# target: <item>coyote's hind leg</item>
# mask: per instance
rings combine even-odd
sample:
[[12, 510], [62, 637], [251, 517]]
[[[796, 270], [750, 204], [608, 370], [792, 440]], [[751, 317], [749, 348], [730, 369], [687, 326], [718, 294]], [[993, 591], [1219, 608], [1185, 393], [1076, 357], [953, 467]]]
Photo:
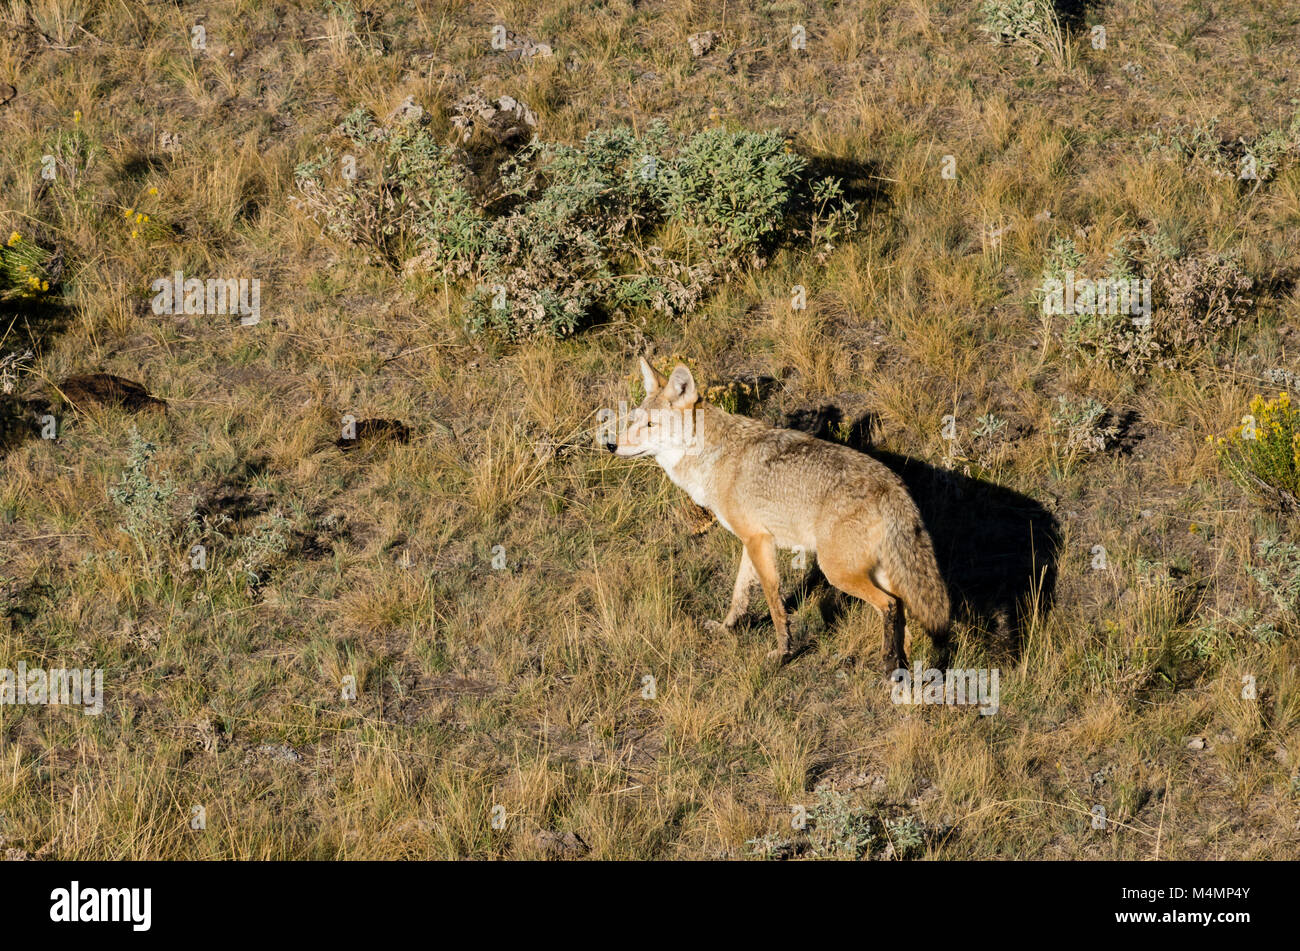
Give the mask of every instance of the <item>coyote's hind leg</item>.
[[900, 599], [877, 586], [869, 577], [868, 572], [854, 568], [847, 568], [833, 560], [823, 560], [821, 564], [823, 573], [834, 586], [845, 592], [868, 602], [876, 609], [882, 619], [882, 650], [886, 677], [901, 668], [907, 669], [905, 649], [905, 621], [903, 605]]

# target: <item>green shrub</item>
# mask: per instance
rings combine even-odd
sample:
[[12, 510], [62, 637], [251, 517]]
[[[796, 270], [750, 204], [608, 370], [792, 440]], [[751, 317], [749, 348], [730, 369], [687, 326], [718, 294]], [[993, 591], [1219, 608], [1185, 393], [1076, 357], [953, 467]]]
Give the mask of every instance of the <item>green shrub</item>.
[[1262, 566], [1252, 570], [1251, 575], [1284, 615], [1293, 616], [1300, 605], [1300, 549], [1293, 543], [1270, 539], [1261, 539], [1257, 546], [1257, 555], [1261, 558]]
[[[1168, 368], [1187, 364], [1243, 318], [1255, 302], [1248, 294], [1255, 284], [1236, 255], [1209, 251], [1187, 252], [1175, 246], [1162, 232], [1125, 237], [1115, 246], [1104, 267], [1094, 272], [1107, 283], [1126, 284], [1149, 279], [1150, 313], [1137, 316], [1120, 308], [1097, 308], [1066, 314], [1061, 338], [1065, 348], [1087, 362], [1100, 364], [1141, 376], [1158, 366]], [[1081, 268], [1085, 260], [1070, 241], [1055, 244], [1045, 266], [1040, 294], [1045, 294], [1048, 281], [1061, 278], [1067, 269]]]
[[1076, 401], [1061, 393], [1057, 398], [1057, 408], [1052, 412], [1051, 419], [1054, 431], [1064, 438], [1064, 451], [1069, 454], [1078, 453], [1102, 453], [1113, 445], [1119, 434], [1118, 426], [1104, 424], [1109, 415], [1105, 406], [1091, 396]]
[[869, 811], [852, 805], [846, 796], [832, 789], [825, 788], [817, 790], [818, 802], [808, 813], [814, 824], [810, 832], [810, 839], [814, 854], [820, 857], [856, 859], [869, 854], [881, 845], [880, 834], [883, 830], [880, 820]]
[[1253, 186], [1272, 179], [1286, 163], [1300, 157], [1300, 109], [1297, 109], [1286, 123], [1275, 127], [1266, 127], [1252, 139], [1240, 137], [1233, 140], [1224, 136], [1219, 129], [1219, 120], [1216, 116], [1196, 124], [1179, 124], [1167, 129], [1158, 129], [1146, 135], [1143, 140], [1147, 154], [1208, 172], [1212, 177], [1238, 179]]
[[508, 339], [570, 335], [598, 314], [643, 305], [674, 315], [691, 311], [717, 281], [747, 264], [763, 264], [762, 253], [783, 237], [805, 239], [822, 254], [855, 228], [856, 214], [835, 179], [810, 180], [807, 161], [789, 150], [780, 134], [711, 130], [691, 136], [675, 134], [659, 123], [640, 134], [624, 126], [592, 132], [577, 144], [546, 143], [535, 138], [500, 164], [496, 180], [473, 190], [465, 151], [439, 146], [425, 128], [410, 124], [383, 127], [361, 110], [347, 116], [338, 131], [354, 148], [357, 174], [351, 181], [338, 174], [345, 154], [332, 150], [297, 167], [297, 202], [333, 236], [369, 248], [381, 260], [410, 274], [427, 273], [466, 284], [465, 325], [473, 332], [489, 331]]
[[804, 158], [786, 150], [782, 138], [774, 133], [730, 132], [720, 128], [696, 134], [682, 144], [674, 161], [669, 162], [663, 172], [663, 213], [668, 220], [682, 222], [701, 244], [722, 255], [743, 255], [759, 248], [780, 225], [792, 203], [794, 185], [808, 167]]
[[1019, 44], [1047, 57], [1059, 68], [1072, 66], [1072, 54], [1066, 31], [1051, 0], [984, 0], [980, 10], [982, 30], [989, 33], [995, 43]]
[[148, 470], [158, 447], [145, 439], [133, 425], [129, 435], [128, 459], [127, 468], [117, 485], [108, 490], [109, 497], [118, 507], [124, 521], [118, 528], [134, 541], [142, 561], [147, 565], [152, 563], [151, 550], [156, 549], [160, 542], [165, 544], [177, 534], [178, 520], [173, 517], [172, 507], [178, 490], [167, 474], [155, 478]]
[[[362, 111], [348, 115], [339, 128], [360, 154], [329, 150], [294, 169], [299, 201], [329, 235], [370, 249], [383, 261], [396, 267], [423, 250], [435, 255], [446, 273], [455, 277], [469, 272], [483, 255], [490, 255], [494, 241], [486, 218], [465, 185], [465, 172], [453, 162], [449, 151], [438, 145], [425, 129], [400, 126], [388, 131], [378, 126]], [[347, 179], [345, 170], [355, 167], [355, 178]], [[372, 168], [362, 167], [363, 156], [371, 159]], [[338, 176], [333, 182], [326, 177], [327, 168]]]

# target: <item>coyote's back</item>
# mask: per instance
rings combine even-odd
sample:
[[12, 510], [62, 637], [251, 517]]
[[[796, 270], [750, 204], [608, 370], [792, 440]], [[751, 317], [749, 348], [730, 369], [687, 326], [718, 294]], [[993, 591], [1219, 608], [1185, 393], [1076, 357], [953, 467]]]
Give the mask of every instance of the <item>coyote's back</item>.
[[759, 425], [758, 431], [741, 441], [724, 465], [730, 468], [735, 500], [748, 506], [752, 516], [770, 528], [778, 548], [816, 552], [824, 566], [875, 554], [868, 569], [872, 581], [884, 590], [902, 598], [909, 613], [929, 632], [941, 633], [948, 627], [950, 610], [947, 590], [939, 572], [930, 538], [916, 506], [901, 479], [885, 465], [863, 453], [798, 432]]

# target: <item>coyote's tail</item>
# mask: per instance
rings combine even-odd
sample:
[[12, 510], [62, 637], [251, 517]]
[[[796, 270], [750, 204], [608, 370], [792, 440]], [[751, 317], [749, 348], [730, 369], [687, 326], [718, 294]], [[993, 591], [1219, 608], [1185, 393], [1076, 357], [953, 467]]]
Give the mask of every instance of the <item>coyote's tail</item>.
[[885, 533], [883, 566], [894, 593], [902, 598], [908, 619], [919, 623], [935, 643], [943, 643], [947, 638], [950, 622], [950, 603], [948, 590], [939, 570], [931, 539], [913, 503], [908, 499], [907, 516], [890, 520]]

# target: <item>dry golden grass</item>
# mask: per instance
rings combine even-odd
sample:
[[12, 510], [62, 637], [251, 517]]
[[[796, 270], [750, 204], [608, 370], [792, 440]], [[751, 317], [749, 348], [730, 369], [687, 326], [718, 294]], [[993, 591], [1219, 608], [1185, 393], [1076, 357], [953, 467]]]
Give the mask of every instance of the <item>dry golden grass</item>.
[[[919, 858], [1154, 858], [1215, 858], [1287, 858], [1300, 846], [1300, 698], [1294, 617], [1270, 640], [1255, 633], [1270, 604], [1250, 574], [1258, 538], [1292, 534], [1294, 518], [1261, 508], [1225, 479], [1205, 438], [1234, 426], [1271, 367], [1295, 368], [1300, 160], [1254, 190], [1145, 153], [1147, 131], [1216, 117], [1247, 138], [1289, 116], [1286, 79], [1299, 68], [1295, 12], [1225, 2], [1212, 28], [1199, 28], [1194, 6], [1119, 0], [1087, 15], [1108, 28], [1109, 49], [1092, 49], [1085, 30], [1040, 52], [989, 44], [972, 5], [854, 0], [827, 8], [753, 4], [377, 3], [251, 1], [159, 10], [87, 0], [12, 0], [0, 10], [0, 78], [20, 91], [0, 112], [0, 227], [65, 253], [57, 326], [5, 310], [5, 353], [33, 335], [41, 348], [15, 396], [33, 399], [70, 373], [105, 371], [141, 381], [171, 404], [167, 415], [101, 409], [64, 416], [59, 440], [14, 439], [0, 460], [0, 666], [102, 667], [106, 712], [0, 705], [0, 851], [51, 858], [746, 857], [755, 840], [792, 838], [791, 809], [833, 789], [873, 816], [915, 819], [926, 831]], [[452, 102], [471, 89], [528, 102], [543, 137], [569, 141], [608, 124], [782, 128], [806, 154], [864, 162], [872, 189], [858, 234], [821, 263], [789, 251], [735, 278], [686, 318], [621, 312], [570, 340], [504, 345], [463, 331], [460, 288], [396, 275], [326, 237], [290, 205], [294, 169], [355, 106], [386, 115], [411, 95], [443, 136]], [[705, 382], [770, 377], [758, 414], [774, 422], [834, 405], [844, 426], [872, 413], [876, 448], [1004, 487], [1060, 524], [1055, 590], [1025, 577], [1021, 646], [1011, 651], [988, 616], [961, 615], [956, 665], [1001, 669], [1001, 711], [895, 706], [878, 677], [876, 615], [813, 585], [791, 614], [814, 646], [779, 672], [763, 665], [773, 635], [759, 598], [749, 624], [715, 635], [701, 623], [724, 612], [740, 548], [720, 527], [696, 537], [678, 513], [681, 495], [654, 466], [613, 460], [594, 446], [595, 411], [631, 399], [635, 354], [686, 356]], [[1067, 236], [1094, 262], [1123, 234], [1160, 225], [1193, 247], [1240, 250], [1251, 274], [1275, 281], [1216, 350], [1141, 380], [1082, 361], [1030, 301], [1052, 241]], [[190, 537], [129, 538], [109, 491], [123, 477], [132, 425], [159, 447], [149, 470], [230, 523], [208, 537], [210, 570], [188, 572]], [[149, 283], [173, 272], [261, 279], [262, 321], [151, 313]], [[1097, 454], [1069, 448], [1051, 420], [1058, 395], [1093, 396], [1126, 426], [1119, 445]], [[401, 419], [411, 441], [336, 449], [343, 415]], [[489, 48], [492, 24], [553, 44], [554, 58], [511, 61]], [[91, 144], [90, 161], [46, 182], [40, 160], [75, 133]], [[722, 34], [714, 52], [695, 60], [685, 37], [705, 29]], [[144, 210], [159, 227], [133, 239], [125, 208]], [[998, 436], [973, 435], [986, 413], [1008, 422]], [[794, 21], [807, 28], [807, 52], [788, 49]], [[789, 308], [792, 285], [808, 287], [807, 310]], [[1101, 804], [1112, 824], [1094, 830], [1090, 809]], [[241, 560], [258, 558], [251, 587]]]

